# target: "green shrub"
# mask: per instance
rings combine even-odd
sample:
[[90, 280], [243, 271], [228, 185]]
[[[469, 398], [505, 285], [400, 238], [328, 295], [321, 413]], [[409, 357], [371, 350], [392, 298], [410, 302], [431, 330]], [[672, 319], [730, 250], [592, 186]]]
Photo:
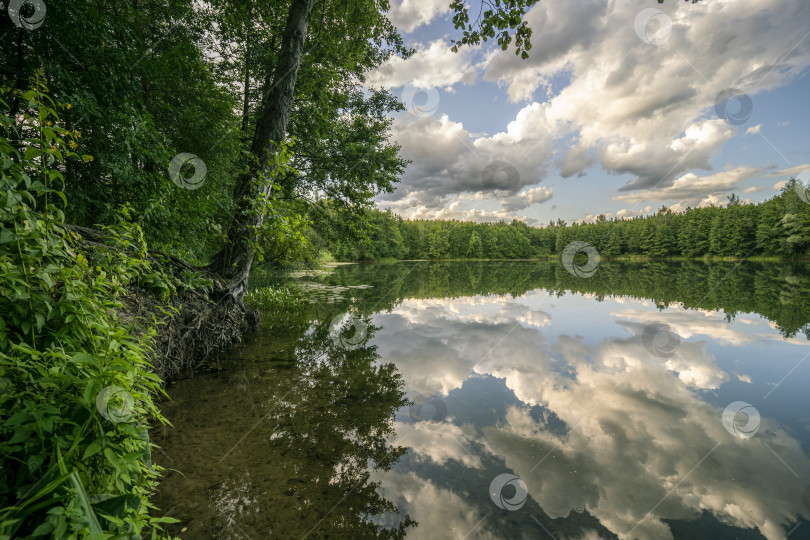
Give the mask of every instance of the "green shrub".
[[20, 537], [97, 538], [158, 536], [160, 523], [174, 520], [150, 517], [149, 494], [155, 490], [161, 468], [152, 465], [147, 426], [156, 421], [166, 423], [151, 397], [161, 391], [160, 380], [151, 371], [146, 357], [153, 340], [153, 328], [136, 338], [118, 317], [122, 296], [131, 282], [148, 284], [162, 294], [169, 294], [172, 285], [149, 265], [140, 229], [126, 222], [125, 212], [118, 227], [108, 229], [109, 240], [92, 251], [81, 250], [78, 238], [65, 227], [62, 205], [66, 205], [63, 173], [75, 160], [91, 160], [72, 151], [78, 147], [80, 134], [58, 127], [58, 108], [68, 106], [51, 101], [42, 82], [21, 95], [23, 106], [13, 117], [0, 113], [0, 468], [0, 538]]
[[270, 286], [263, 286], [247, 292], [244, 299], [248, 306], [260, 312], [262, 317], [262, 326], [264, 330], [270, 332], [278, 339], [282, 339], [297, 335], [307, 328], [309, 319], [309, 302], [303, 292], [294, 287], [280, 286], [276, 287]]
[[297, 309], [303, 301], [300, 292], [294, 288], [281, 286], [280, 287], [266, 286], [248, 291], [244, 298], [245, 303], [250, 307], [263, 313], [278, 312], [283, 310], [288, 311]]

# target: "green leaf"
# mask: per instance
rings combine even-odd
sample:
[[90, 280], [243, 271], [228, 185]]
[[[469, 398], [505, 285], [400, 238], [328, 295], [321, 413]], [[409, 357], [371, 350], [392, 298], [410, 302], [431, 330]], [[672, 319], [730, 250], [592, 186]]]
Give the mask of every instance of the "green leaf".
[[83, 353], [78, 353], [71, 357], [70, 362], [81, 364], [90, 364], [97, 367], [99, 364], [97, 360], [91, 355], [81, 352]]
[[110, 495], [104, 495], [96, 496], [100, 501], [92, 503], [92, 506], [97, 513], [118, 518], [123, 518], [129, 508], [136, 510], [140, 507], [141, 502], [139, 497], [134, 494], [130, 493], [123, 495], [116, 496]]
[[151, 523], [179, 523], [182, 521], [181, 520], [174, 518], [166, 516], [162, 517], [158, 517], [149, 519]]
[[12, 229], [3, 227], [5, 228], [0, 229], [0, 244], [7, 243], [20, 238]]
[[26, 463], [28, 467], [29, 471], [34, 472], [41, 466], [44, 460], [44, 456], [41, 454], [32, 454], [28, 459]]
[[70, 479], [79, 499], [87, 520], [91, 533], [96, 534], [102, 534], [102, 530], [94, 513], [88, 497], [80, 480], [77, 471], [73, 471], [69, 476]]
[[14, 435], [9, 442], [9, 444], [16, 444], [25, 441], [30, 436], [32, 432], [28, 430], [16, 430]]
[[18, 412], [10, 417], [4, 424], [4, 427], [12, 427], [21, 424], [26, 421], [29, 421], [33, 418], [29, 412]]
[[37, 526], [31, 534], [35, 537], [40, 536], [44, 536], [52, 531], [54, 527], [52, 523], [48, 522], [44, 522]]
[[98, 453], [102, 448], [102, 440], [94, 440], [87, 448], [84, 453], [82, 459], [84, 460]]
[[35, 313], [34, 316], [36, 320], [36, 325], [37, 331], [41, 330], [45, 324], [45, 318], [43, 314], [39, 313]]
[[104, 455], [113, 467], [118, 468], [119, 464], [119, 459], [115, 452], [109, 447], [105, 447], [103, 453]]

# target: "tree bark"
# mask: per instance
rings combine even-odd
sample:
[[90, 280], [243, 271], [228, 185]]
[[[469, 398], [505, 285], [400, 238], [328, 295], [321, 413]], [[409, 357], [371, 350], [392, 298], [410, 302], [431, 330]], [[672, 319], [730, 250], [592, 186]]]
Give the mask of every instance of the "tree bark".
[[255, 209], [258, 202], [268, 196], [271, 190], [275, 164], [273, 157], [277, 151], [277, 144], [284, 140], [293, 100], [293, 95], [312, 11], [315, 0], [292, 0], [289, 10], [273, 79], [273, 84], [262, 100], [250, 151], [257, 159], [252, 161], [247, 171], [238, 176], [234, 192], [235, 208], [233, 217], [228, 228], [226, 245], [214, 258], [208, 269], [229, 280], [228, 294], [240, 301], [246, 290], [247, 282], [255, 253], [256, 230], [263, 223], [263, 215]]
[[246, 39], [244, 75], [244, 82], [243, 105], [241, 129], [243, 139], [246, 143], [249, 118], [250, 94], [250, 72], [249, 68], [250, 54], [249, 34], [246, 35]]

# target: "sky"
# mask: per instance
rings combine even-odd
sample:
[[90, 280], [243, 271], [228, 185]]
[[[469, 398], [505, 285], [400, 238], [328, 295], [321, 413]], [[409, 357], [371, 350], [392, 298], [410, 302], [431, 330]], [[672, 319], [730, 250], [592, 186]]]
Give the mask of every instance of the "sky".
[[[524, 16], [533, 31], [530, 59], [524, 60], [491, 42], [451, 52], [452, 39], [461, 35], [453, 28], [448, 0], [393, 0], [389, 16], [416, 53], [408, 59], [392, 58], [367, 76], [367, 86], [387, 88], [400, 97], [408, 110], [395, 115], [391, 133], [403, 156], [411, 161], [394, 193], [378, 195], [376, 203], [407, 218], [488, 221], [520, 219], [531, 225], [545, 225], [551, 220], [590, 221], [603, 212], [608, 218], [653, 214], [662, 204], [677, 211], [690, 207], [725, 204], [733, 192], [745, 201], [759, 202], [777, 195], [791, 175], [810, 182], [810, 107], [805, 103], [810, 92], [810, 2], [803, 0], [707, 0], [696, 4], [675, 0], [659, 4], [654, 0], [542, 0]], [[471, 19], [480, 4], [470, 3]]]

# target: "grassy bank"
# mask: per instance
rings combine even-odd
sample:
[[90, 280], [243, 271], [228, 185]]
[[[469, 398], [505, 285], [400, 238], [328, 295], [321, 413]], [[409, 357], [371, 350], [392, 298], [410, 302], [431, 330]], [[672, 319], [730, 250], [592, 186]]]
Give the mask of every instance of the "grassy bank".
[[86, 242], [64, 223], [63, 165], [66, 160], [88, 160], [72, 151], [80, 134], [57, 127], [59, 104], [54, 103], [38, 88], [22, 95], [39, 113], [15, 118], [0, 115], [0, 295], [0, 460], [0, 538], [39, 536], [95, 538], [161, 536], [160, 526], [171, 518], [157, 518], [148, 497], [156, 489], [161, 468], [152, 464], [148, 425], [165, 421], [153, 399], [162, 392], [160, 378], [154, 373], [149, 360], [155, 344], [154, 321], [127, 315], [126, 301], [133, 289], [158, 299], [169, 299], [179, 282], [150, 261], [139, 227], [129, 224], [124, 210], [118, 225], [104, 230], [104, 242]]

